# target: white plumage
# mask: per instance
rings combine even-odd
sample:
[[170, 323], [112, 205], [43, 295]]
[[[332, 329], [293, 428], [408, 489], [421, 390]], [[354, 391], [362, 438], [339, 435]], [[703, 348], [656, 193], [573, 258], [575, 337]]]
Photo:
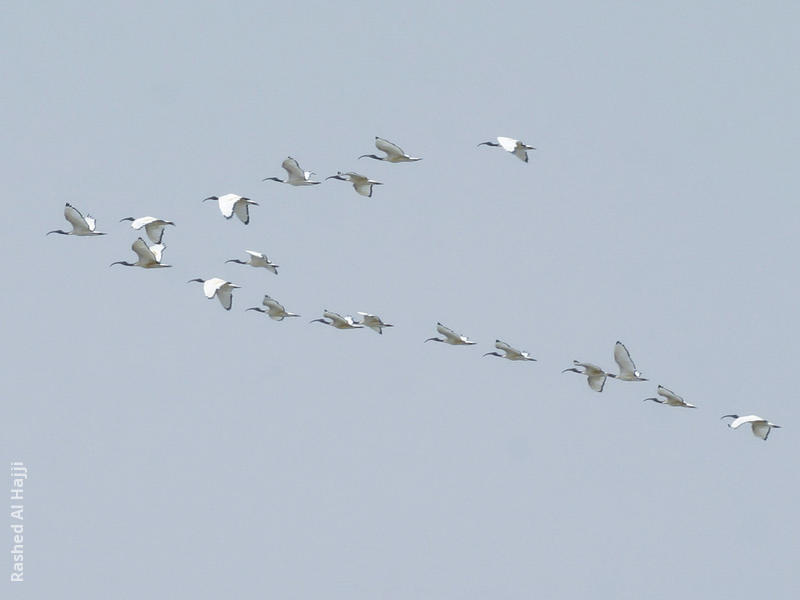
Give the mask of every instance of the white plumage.
[[265, 268], [277, 275], [277, 269], [279, 265], [272, 263], [264, 253], [250, 250], [245, 250], [245, 252], [251, 256], [247, 261], [236, 259], [225, 260], [226, 264], [231, 262], [250, 266], [258, 268]]
[[148, 269], [155, 268], [163, 268], [172, 266], [161, 263], [163, 250], [166, 248], [163, 244], [155, 244], [149, 247], [140, 236], [131, 247], [138, 257], [136, 262], [132, 263], [125, 261], [116, 261], [109, 266], [120, 264], [126, 266], [135, 266]]
[[495, 347], [503, 352], [503, 354], [496, 352], [489, 352], [484, 354], [483, 356], [488, 356], [490, 355], [499, 357], [514, 361], [536, 361], [536, 359], [530, 356], [528, 352], [519, 350], [500, 340], [496, 340]]
[[641, 373], [637, 370], [626, 347], [619, 341], [617, 341], [614, 350], [614, 358], [620, 370], [620, 374], [616, 375], [611, 373], [606, 374], [610, 377], [625, 381], [648, 381], [648, 379], [641, 377]]
[[465, 336], [457, 333], [453, 330], [445, 326], [439, 322], [437, 322], [437, 332], [443, 336], [443, 338], [433, 337], [426, 339], [424, 342], [433, 341], [455, 345], [473, 345], [477, 343], [470, 340]]
[[299, 165], [296, 159], [288, 156], [282, 163], [282, 167], [287, 173], [287, 179], [283, 180], [277, 177], [266, 177], [262, 181], [271, 180], [295, 186], [303, 186], [316, 185], [322, 182], [310, 181], [310, 176], [315, 173], [308, 171], [304, 171]]
[[189, 282], [199, 282], [203, 284], [203, 290], [206, 297], [211, 299], [216, 296], [225, 310], [230, 310], [232, 305], [232, 291], [241, 287], [221, 278], [215, 277], [210, 279], [205, 280], [201, 278], [190, 279]]
[[72, 227], [71, 231], [59, 230], [55, 230], [49, 231], [46, 235], [53, 233], [65, 235], [86, 236], [96, 236], [105, 235], [105, 233], [96, 231], [96, 221], [91, 215], [83, 216], [78, 210], [66, 202], [64, 210], [64, 217], [70, 223]]
[[497, 142], [490, 141], [479, 143], [478, 146], [483, 145], [494, 147], [501, 147], [506, 151], [511, 153], [524, 162], [528, 163], [528, 157], [527, 150], [533, 150], [535, 148], [515, 139], [501, 136], [496, 137]]
[[120, 222], [131, 221], [131, 227], [137, 231], [144, 227], [145, 232], [150, 240], [156, 244], [161, 244], [166, 225], [175, 225], [174, 222], [156, 218], [151, 216], [139, 217], [141, 218], [128, 217], [121, 219]]
[[567, 372], [574, 372], [586, 376], [589, 387], [596, 392], [602, 392], [607, 378], [607, 373], [598, 366], [591, 363], [580, 362], [576, 360], [572, 360], [575, 367], [562, 370], [562, 373]]
[[281, 321], [287, 317], [298, 317], [302, 315], [287, 312], [282, 304], [268, 295], [265, 295], [262, 302], [262, 305], [268, 307], [265, 309], [258, 307], [252, 307], [245, 310], [254, 310], [262, 313], [266, 313], [272, 320]]
[[203, 202], [210, 200], [215, 200], [218, 202], [219, 210], [226, 219], [230, 219], [235, 214], [244, 224], [248, 224], [250, 220], [249, 213], [249, 206], [252, 205], [258, 206], [258, 203], [248, 198], [231, 193], [220, 196], [211, 196], [204, 199]]
[[735, 419], [727, 425], [731, 428], [735, 429], [744, 424], [750, 423], [753, 435], [765, 441], [767, 440], [772, 428], [781, 428], [781, 426], [770, 422], [762, 417], [755, 415], [741, 416], [735, 414], [725, 415], [720, 419], [729, 418]]
[[373, 154], [367, 154], [359, 156], [359, 160], [361, 158], [367, 157], [392, 163], [409, 162], [418, 161], [422, 159], [418, 157], [412, 157], [407, 154], [397, 145], [382, 138], [375, 136], [375, 144], [377, 148], [385, 153], [385, 156], [380, 156]]
[[668, 389], [660, 385], [657, 388], [657, 393], [664, 398], [662, 399], [653, 397], [644, 399], [643, 401], [650, 401], [675, 407], [696, 408], [696, 406], [688, 403], [680, 396]]
[[377, 181], [372, 180], [365, 176], [352, 172], [343, 173], [339, 171], [337, 174], [326, 178], [326, 179], [336, 179], [351, 182], [356, 192], [367, 197], [372, 197], [373, 185], [382, 185], [382, 183]]
[[369, 313], [361, 312], [357, 312], [362, 318], [361, 323], [365, 326], [375, 331], [380, 334], [382, 334], [382, 328], [387, 327], [393, 327], [394, 325], [388, 323], [384, 323], [380, 317]]
[[326, 310], [323, 313], [323, 318], [315, 319], [309, 322], [320, 322], [338, 329], [348, 329], [363, 328], [362, 324], [354, 321], [351, 315], [343, 316], [337, 313]]

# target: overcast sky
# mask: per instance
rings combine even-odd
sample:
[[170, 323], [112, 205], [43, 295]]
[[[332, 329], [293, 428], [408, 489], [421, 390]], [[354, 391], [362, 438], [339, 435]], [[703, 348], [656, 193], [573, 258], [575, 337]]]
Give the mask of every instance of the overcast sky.
[[[352, 600], [798, 598], [800, 410], [797, 403], [799, 186], [797, 182], [799, 9], [795, 3], [689, 2], [670, 3], [584, 2], [433, 3], [325, 3], [96, 2], [7, 4], [0, 26], [5, 247], [3, 456], [30, 468], [25, 491], [25, 584], [3, 584], [15, 598], [248, 598]], [[164, 236], [166, 269], [108, 268], [112, 261], [132, 260], [136, 232], [118, 219], [148, 215], [176, 221]], [[384, 183], [367, 199], [336, 179], [304, 189], [268, 181], [289, 154], [319, 178], [353, 169]], [[648, 383], [609, 381], [600, 395], [567, 369], [575, 358], [612, 370], [615, 341], [624, 341]], [[314, 322], [324, 310], [376, 313], [397, 326], [380, 336], [369, 330], [339, 331]], [[102, 238], [43, 235], [62, 227], [65, 201], [96, 217]], [[720, 415], [755, 413], [784, 426], [763, 443], [746, 428], [729, 430]], [[239, 284], [230, 313], [186, 280], [216, 276]], [[247, 227], [202, 198], [238, 193], [259, 202]], [[364, 158], [377, 134], [424, 160], [394, 165]], [[251, 310], [267, 292], [304, 317], [277, 323]], [[535, 145], [529, 163], [479, 143], [501, 134]], [[426, 343], [438, 320], [479, 342], [471, 348]], [[539, 362], [516, 363], [487, 356], [496, 337], [531, 353]], [[697, 411], [643, 403], [660, 383], [685, 397]], [[247, 249], [263, 251], [280, 266], [279, 274], [230, 263]]]

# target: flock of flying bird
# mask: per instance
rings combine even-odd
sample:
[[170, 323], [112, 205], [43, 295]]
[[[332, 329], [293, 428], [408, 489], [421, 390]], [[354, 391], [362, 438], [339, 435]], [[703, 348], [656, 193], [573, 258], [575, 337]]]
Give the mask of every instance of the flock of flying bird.
[[[118, 261], [110, 264], [139, 267], [149, 269], [171, 267], [161, 261], [165, 247], [162, 242], [166, 227], [175, 223], [147, 215], [139, 218], [125, 217], [120, 222], [130, 221], [133, 229], [137, 231], [142, 229], [153, 245], [148, 245], [142, 237], [136, 238], [131, 247], [137, 257], [136, 262]], [[619, 374], [610, 373], [592, 363], [573, 361], [574, 366], [563, 370], [586, 376], [589, 387], [596, 392], [602, 392], [608, 377], [631, 382], [647, 381], [637, 369], [625, 345], [617, 341], [614, 348], [614, 359], [619, 368]], [[322, 318], [312, 320], [341, 330], [367, 327], [382, 335], [383, 328], [394, 327], [376, 315], [358, 311], [361, 321], [324, 309]], [[221, 196], [209, 196], [202, 201], [215, 200], [223, 216], [229, 220], [234, 214], [245, 224], [250, 222], [249, 207], [259, 204], [248, 198], [231, 193]], [[106, 234], [96, 231], [96, 221], [88, 213], [85, 217], [74, 207], [67, 202], [63, 215], [73, 228], [69, 231], [54, 230], [47, 233], [80, 236], [100, 236]], [[209, 299], [216, 297], [226, 310], [231, 310], [234, 290], [241, 287], [218, 276], [210, 279], [195, 278], [188, 281], [202, 283], [205, 296]], [[270, 176], [264, 179], [296, 186], [318, 185], [323, 182], [311, 180], [313, 172], [303, 170], [294, 158], [288, 156], [281, 165], [287, 174], [286, 180]], [[729, 414], [720, 419], [733, 419], [727, 425], [734, 429], [749, 423], [753, 434], [763, 440], [767, 439], [772, 429], [782, 427], [758, 416]], [[398, 145], [376, 136], [375, 145], [384, 155], [367, 154], [359, 156], [392, 163], [415, 162], [422, 158], [409, 156]], [[373, 187], [382, 183], [355, 172], [339, 172], [326, 178], [350, 182], [357, 193], [367, 197], [372, 197]], [[481, 142], [478, 146], [499, 147], [527, 163], [528, 157], [527, 151], [535, 148], [515, 139], [500, 136], [494, 141]], [[246, 309], [260, 312], [277, 321], [301, 315], [286, 311], [283, 304], [266, 294], [261, 304], [266, 308], [254, 307]], [[494, 347], [502, 352], [487, 352], [482, 356], [494, 356], [513, 361], [536, 361], [528, 352], [519, 350], [500, 340], [496, 340]], [[432, 337], [425, 340], [455, 345], [473, 345], [477, 343], [438, 322], [436, 328], [441, 337]], [[264, 253], [246, 249], [248, 260], [231, 259], [226, 261], [268, 270], [276, 274], [279, 266], [271, 262]], [[643, 399], [672, 407], [697, 408], [670, 390], [660, 385], [656, 388], [658, 396]]]

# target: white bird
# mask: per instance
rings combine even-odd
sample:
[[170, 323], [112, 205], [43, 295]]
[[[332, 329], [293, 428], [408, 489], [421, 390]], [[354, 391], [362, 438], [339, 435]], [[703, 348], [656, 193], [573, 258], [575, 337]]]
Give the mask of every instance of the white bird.
[[250, 219], [249, 214], [249, 205], [253, 205], [258, 206], [258, 203], [248, 198], [231, 193], [220, 196], [211, 196], [204, 199], [203, 202], [210, 200], [214, 200], [218, 201], [218, 205], [221, 213], [226, 219], [230, 219], [235, 214], [244, 224], [248, 224]]
[[418, 161], [422, 159], [418, 157], [412, 157], [407, 154], [397, 145], [382, 138], [375, 136], [375, 146], [386, 154], [385, 156], [380, 156], [373, 154], [367, 154], [359, 156], [359, 158], [369, 157], [374, 159], [394, 163]]
[[131, 226], [134, 230], [138, 230], [144, 227], [146, 233], [150, 240], [156, 244], [161, 244], [164, 231], [167, 225], [175, 225], [173, 222], [160, 219], [150, 216], [140, 217], [141, 218], [127, 217], [119, 220], [120, 222], [131, 221]]
[[311, 181], [310, 176], [316, 173], [308, 171], [304, 171], [299, 165], [296, 159], [288, 156], [282, 163], [282, 167], [287, 173], [287, 179], [283, 180], [277, 177], [266, 177], [262, 181], [271, 180], [296, 186], [304, 186], [321, 184], [317, 181]]
[[490, 355], [508, 359], [514, 361], [536, 361], [536, 359], [531, 357], [529, 353], [525, 351], [521, 351], [511, 346], [500, 340], [496, 340], [495, 344], [495, 348], [504, 352], [504, 354], [497, 352], [489, 352], [484, 354], [483, 356], [488, 356]]
[[203, 290], [206, 297], [210, 299], [216, 295], [225, 310], [230, 310], [232, 305], [232, 291], [241, 287], [221, 278], [216, 277], [206, 280], [199, 278], [192, 279], [187, 282], [199, 282], [203, 284]]
[[696, 408], [696, 406], [684, 401], [684, 399], [665, 387], [660, 385], [656, 388], [659, 395], [664, 397], [664, 399], [656, 398], [654, 397], [646, 398], [642, 401], [653, 401], [662, 404], [675, 407]]
[[728, 425], [729, 427], [735, 429], [744, 424], [750, 423], [753, 435], [765, 441], [766, 441], [772, 428], [781, 428], [781, 426], [770, 422], [756, 415], [739, 416], [735, 414], [725, 415], [720, 419], [728, 418], [729, 417], [735, 419], [730, 423]]
[[611, 373], [606, 374], [610, 377], [625, 381], [648, 381], [648, 379], [641, 377], [641, 373], [637, 370], [626, 347], [619, 341], [617, 341], [614, 350], [614, 359], [620, 370], [620, 374], [616, 375]]
[[[348, 315], [343, 317], [343, 316], [337, 313], [326, 310], [323, 313], [323, 318], [312, 320], [311, 323], [316, 322], [320, 322], [338, 329], [348, 329], [363, 328], [362, 324], [354, 321], [352, 316]], [[325, 319], [331, 319], [329, 321]]]
[[331, 178], [351, 182], [356, 192], [363, 196], [372, 197], [373, 185], [382, 185], [382, 183], [377, 181], [371, 180], [365, 176], [352, 172], [343, 173], [338, 171], [337, 174], [326, 178], [326, 180]]
[[377, 333], [382, 334], [382, 327], [393, 327], [393, 324], [384, 323], [379, 316], [374, 315], [369, 313], [361, 312], [356, 313], [362, 316], [361, 323], [365, 326], [377, 332]]
[[[606, 381], [607, 373], [602, 369], [596, 365], [589, 363], [580, 362], [576, 360], [573, 360], [574, 367], [563, 370], [562, 373], [567, 372], [575, 372], [587, 376], [587, 382], [590, 388], [597, 392], [602, 392]], [[584, 370], [581, 370], [576, 367], [580, 367]]]
[[425, 342], [432, 341], [440, 342], [455, 345], [473, 345], [477, 343], [470, 340], [464, 335], [458, 334], [451, 329], [443, 325], [439, 322], [437, 322], [437, 332], [444, 336], [443, 338], [433, 337], [426, 339]]
[[105, 235], [105, 233], [95, 231], [96, 223], [95, 219], [89, 215], [85, 217], [69, 203], [65, 203], [64, 217], [72, 226], [72, 231], [56, 230], [49, 231], [46, 235], [54, 233], [66, 235], [85, 236], [94, 236]]
[[254, 310], [262, 313], [266, 313], [272, 320], [281, 321], [287, 317], [298, 317], [302, 315], [287, 312], [281, 303], [267, 295], [265, 295], [262, 304], [268, 308], [266, 310], [259, 307], [252, 307], [245, 310]]
[[534, 150], [535, 148], [515, 139], [500, 136], [496, 138], [497, 142], [490, 141], [479, 143], [478, 146], [483, 145], [494, 147], [501, 147], [508, 152], [512, 153], [521, 160], [527, 163], [528, 161], [528, 157], [527, 150]]
[[226, 260], [225, 263], [236, 263], [244, 265], [249, 265], [253, 267], [262, 267], [267, 269], [277, 275], [277, 269], [279, 265], [270, 262], [267, 256], [263, 253], [250, 250], [246, 250], [244, 251], [250, 255], [249, 261], [244, 261], [237, 259]]
[[148, 269], [151, 268], [162, 268], [171, 267], [171, 265], [161, 264], [162, 254], [165, 247], [163, 244], [156, 244], [149, 247], [140, 236], [132, 245], [131, 248], [138, 256], [137, 261], [133, 263], [124, 261], [116, 261], [109, 266], [120, 264], [126, 266], [135, 266]]

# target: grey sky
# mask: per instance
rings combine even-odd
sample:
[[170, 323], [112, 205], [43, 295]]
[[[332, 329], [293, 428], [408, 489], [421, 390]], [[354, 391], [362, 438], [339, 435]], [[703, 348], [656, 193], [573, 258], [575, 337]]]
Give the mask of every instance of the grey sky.
[[[3, 584], [14, 597], [363, 599], [796, 598], [797, 592], [799, 412], [796, 385], [799, 288], [797, 284], [798, 8], [794, 3], [680, 3], [664, 8], [624, 2], [411, 3], [345, 6], [314, 2], [281, 5], [205, 3], [19, 3], [6, 6], [0, 27], [6, 260], [3, 457], [27, 464], [25, 584]], [[165, 235], [167, 269], [151, 271], [107, 265], [130, 258], [135, 233], [119, 218], [145, 215], [175, 220]], [[581, 377], [559, 373], [576, 358], [612, 369], [614, 341], [624, 341], [649, 383], [608, 382], [602, 395], [591, 391]], [[300, 189], [267, 181], [288, 154], [321, 177], [353, 169], [385, 183], [367, 200], [340, 181]], [[324, 310], [373, 312], [397, 326], [381, 335], [307, 324]], [[102, 239], [43, 236], [62, 226], [65, 201], [96, 217]], [[250, 225], [225, 220], [203, 197], [232, 192], [254, 198]], [[718, 420], [729, 413], [757, 413], [784, 426], [765, 443]], [[241, 285], [229, 314], [186, 279], [215, 275]], [[372, 152], [375, 135], [391, 139], [423, 162], [394, 165], [355, 157]], [[537, 147], [527, 165], [498, 149], [475, 146], [498, 135], [517, 137]], [[480, 343], [472, 349], [423, 343], [438, 320]], [[661, 383], [699, 406], [695, 412], [640, 402]], [[532, 353], [536, 364], [481, 358], [497, 337]], [[250, 311], [266, 292], [303, 317], [279, 323]], [[246, 249], [262, 250], [281, 267], [280, 275], [227, 263]]]

